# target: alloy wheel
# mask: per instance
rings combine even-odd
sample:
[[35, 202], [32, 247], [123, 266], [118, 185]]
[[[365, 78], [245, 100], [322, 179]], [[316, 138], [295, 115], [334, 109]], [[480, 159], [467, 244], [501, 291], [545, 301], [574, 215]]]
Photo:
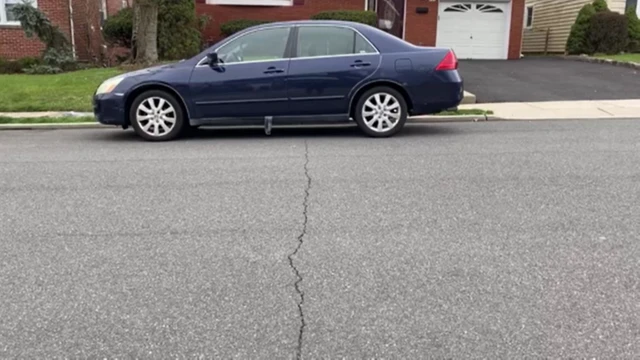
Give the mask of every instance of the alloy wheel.
[[136, 120], [140, 126], [140, 129], [150, 136], [158, 137], [168, 134], [175, 126], [177, 119], [176, 111], [170, 102], [160, 97], [149, 97], [140, 103], [140, 104], [136, 110]]
[[402, 115], [402, 109], [397, 98], [388, 93], [375, 93], [366, 100], [362, 108], [362, 118], [366, 126], [373, 131], [381, 133], [393, 129], [398, 123]]

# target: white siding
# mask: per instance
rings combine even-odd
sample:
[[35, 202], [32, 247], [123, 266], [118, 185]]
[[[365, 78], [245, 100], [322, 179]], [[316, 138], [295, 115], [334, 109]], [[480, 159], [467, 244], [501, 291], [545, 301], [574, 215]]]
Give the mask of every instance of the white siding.
[[[549, 38], [547, 47], [547, 51], [551, 53], [564, 53], [568, 36], [579, 11], [584, 5], [592, 2], [587, 0], [526, 0], [526, 6], [534, 6], [534, 12], [532, 28], [523, 30], [523, 38], [522, 53], [541, 53], [545, 51], [545, 44], [547, 33], [549, 33]], [[610, 10], [624, 13], [625, 7], [625, 0], [607, 0]]]

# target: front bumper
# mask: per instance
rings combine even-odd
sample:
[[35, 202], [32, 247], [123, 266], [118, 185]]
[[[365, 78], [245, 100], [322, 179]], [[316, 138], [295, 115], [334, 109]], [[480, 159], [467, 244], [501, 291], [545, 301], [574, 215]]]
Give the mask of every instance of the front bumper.
[[126, 119], [125, 102], [124, 96], [120, 96], [112, 93], [107, 94], [95, 95], [93, 98], [93, 111], [96, 118], [100, 123], [107, 125], [115, 125], [122, 126], [127, 125]]

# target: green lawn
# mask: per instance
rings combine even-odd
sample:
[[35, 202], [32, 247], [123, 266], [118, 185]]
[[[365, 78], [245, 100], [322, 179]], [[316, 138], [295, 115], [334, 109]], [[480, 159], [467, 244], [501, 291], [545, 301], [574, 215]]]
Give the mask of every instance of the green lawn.
[[30, 75], [22, 74], [0, 75], [0, 112], [43, 111], [92, 111], [91, 99], [94, 92], [103, 80], [121, 73], [122, 70], [112, 68], [106, 69], [105, 68], [84, 70], [54, 75]]
[[611, 55], [600, 54], [596, 54], [595, 57], [620, 61], [625, 62], [631, 62], [640, 63], [640, 53], [631, 53], [627, 54]]

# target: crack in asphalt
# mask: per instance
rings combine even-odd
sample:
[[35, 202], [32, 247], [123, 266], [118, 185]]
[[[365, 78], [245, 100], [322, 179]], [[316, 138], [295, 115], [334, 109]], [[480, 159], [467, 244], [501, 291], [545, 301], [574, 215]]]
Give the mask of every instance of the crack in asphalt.
[[289, 264], [297, 278], [294, 284], [294, 288], [299, 296], [299, 300], [297, 305], [300, 318], [300, 326], [298, 336], [298, 342], [296, 350], [296, 359], [301, 359], [303, 339], [303, 336], [306, 324], [303, 309], [304, 297], [304, 293], [300, 288], [300, 284], [303, 279], [299, 271], [294, 263], [293, 258], [298, 252], [303, 244], [303, 239], [306, 233], [308, 217], [307, 215], [309, 194], [311, 186], [311, 178], [308, 169], [309, 158], [307, 141], [305, 139], [305, 156], [304, 171], [307, 181], [305, 189], [305, 193], [303, 203], [303, 221], [301, 233], [297, 238], [298, 242], [297, 246], [293, 252], [288, 256]]

